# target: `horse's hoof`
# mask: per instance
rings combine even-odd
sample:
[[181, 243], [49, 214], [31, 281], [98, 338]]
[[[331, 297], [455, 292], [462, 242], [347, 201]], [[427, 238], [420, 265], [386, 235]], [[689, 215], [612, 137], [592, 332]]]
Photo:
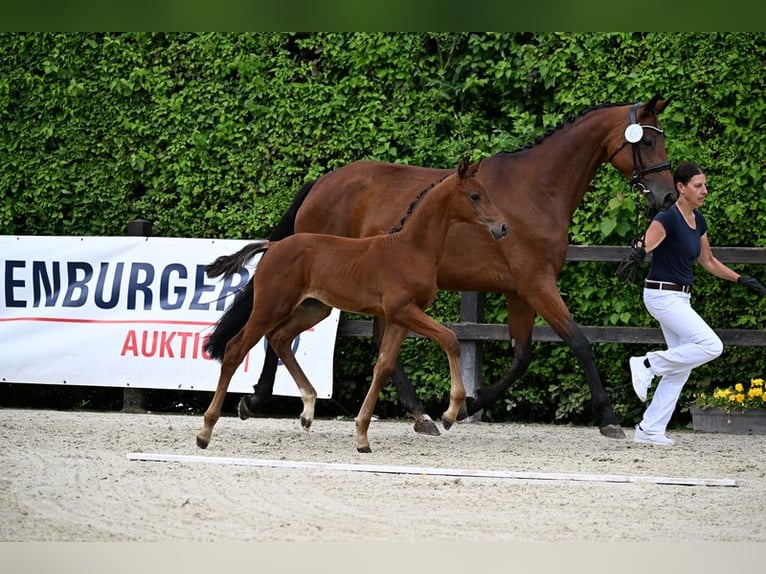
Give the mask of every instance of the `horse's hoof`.
[[441, 420], [445, 430], [449, 430], [453, 425], [454, 421], [442, 416]]
[[626, 435], [620, 425], [613, 424], [609, 425], [601, 426], [599, 430], [603, 436], [614, 439], [625, 439]]
[[245, 420], [255, 415], [251, 412], [246, 403], [246, 396], [243, 396], [240, 400], [238, 404], [238, 412], [240, 420]]
[[416, 420], [414, 426], [415, 433], [431, 436], [440, 436], [440, 432], [438, 428], [431, 418], [427, 415], [425, 415], [421, 418]]
[[467, 405], [467, 403], [470, 397], [467, 397], [466, 400], [462, 403], [458, 412], [457, 421], [461, 421], [465, 419], [469, 416]]
[[301, 427], [302, 425], [303, 430], [308, 432], [313, 422], [313, 419], [309, 419], [302, 417], [300, 417]]
[[357, 447], [357, 451], [361, 453], [370, 453], [372, 452], [370, 447], [368, 444], [367, 446], [361, 447]]
[[467, 396], [464, 400], [458, 415], [462, 418], [466, 418], [472, 416], [478, 412], [485, 406], [481, 402], [480, 404], [481, 390], [477, 390], [474, 396]]
[[196, 439], [196, 443], [198, 447], [202, 449], [206, 449], [209, 444], [209, 440], [205, 440], [201, 438], [198, 436]]

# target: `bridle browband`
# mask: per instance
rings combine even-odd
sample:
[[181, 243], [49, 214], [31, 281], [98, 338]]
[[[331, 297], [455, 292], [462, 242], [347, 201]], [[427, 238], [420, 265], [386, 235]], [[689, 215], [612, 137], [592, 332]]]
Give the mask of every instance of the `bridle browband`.
[[[637, 110], [643, 103], [636, 103], [631, 106], [630, 115], [630, 124], [626, 130], [626, 136], [622, 143], [611, 155], [607, 161], [611, 163], [612, 159], [629, 143], [631, 144], [632, 156], [632, 178], [630, 182], [631, 188], [639, 187], [643, 193], [648, 193], [648, 189], [644, 185], [641, 180], [648, 174], [670, 169], [670, 163], [666, 161], [649, 167], [644, 167], [641, 156], [639, 144], [642, 138], [643, 130], [650, 129], [664, 135], [664, 131], [660, 128], [656, 126], [637, 124]], [[627, 136], [630, 133], [635, 134], [638, 138], [629, 140]]]

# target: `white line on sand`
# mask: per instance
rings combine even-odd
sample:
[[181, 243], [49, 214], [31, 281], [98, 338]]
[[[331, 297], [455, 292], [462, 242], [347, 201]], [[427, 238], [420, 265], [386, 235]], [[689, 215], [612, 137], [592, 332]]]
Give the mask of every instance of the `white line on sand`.
[[519, 471], [463, 469], [386, 465], [352, 464], [241, 458], [145, 453], [129, 453], [125, 456], [130, 460], [141, 461], [188, 463], [304, 469], [396, 474], [446, 476], [544, 481], [603, 482], [614, 483], [644, 483], [695, 486], [738, 486], [734, 479], [716, 479], [598, 474], [554, 473]]

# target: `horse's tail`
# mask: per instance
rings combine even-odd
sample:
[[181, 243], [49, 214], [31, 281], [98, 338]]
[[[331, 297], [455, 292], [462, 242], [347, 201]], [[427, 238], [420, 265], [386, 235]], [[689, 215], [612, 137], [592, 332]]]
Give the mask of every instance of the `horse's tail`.
[[[205, 351], [214, 359], [222, 361], [226, 345], [245, 325], [252, 309], [253, 301], [253, 279], [251, 278], [243, 289], [236, 294], [233, 301], [216, 324], [205, 345]], [[294, 224], [297, 213], [316, 181], [312, 181], [303, 185], [291, 204], [270, 236], [272, 242], [294, 234]], [[210, 268], [220, 260], [227, 269], [226, 261], [233, 256], [225, 256], [220, 258], [208, 267], [207, 272], [210, 277]], [[217, 274], [226, 272], [221, 271]]]
[[304, 202], [308, 194], [315, 184], [317, 180], [306, 183], [302, 186], [296, 195], [291, 204], [283, 215], [280, 221], [270, 235], [269, 239], [273, 241], [277, 241], [295, 233], [295, 221], [298, 211]]
[[206, 273], [209, 278], [213, 278], [221, 276], [228, 277], [238, 271], [251, 259], [257, 254], [268, 250], [269, 241], [265, 240], [258, 240], [247, 245], [237, 252], [233, 254], [218, 257], [214, 262], [206, 266]]

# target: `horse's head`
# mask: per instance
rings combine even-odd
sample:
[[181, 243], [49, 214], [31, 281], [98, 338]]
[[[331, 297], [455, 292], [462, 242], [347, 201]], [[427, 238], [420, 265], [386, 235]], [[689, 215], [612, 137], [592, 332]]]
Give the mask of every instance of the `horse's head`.
[[629, 179], [631, 187], [640, 190], [647, 199], [647, 216], [652, 217], [659, 211], [667, 209], [676, 201], [677, 195], [665, 147], [665, 137], [657, 117], [669, 104], [671, 98], [662, 100], [656, 95], [646, 104], [637, 103], [626, 107], [626, 114], [613, 131], [613, 136], [608, 144], [612, 150], [608, 161]]
[[471, 165], [466, 157], [459, 164], [455, 177], [456, 186], [462, 195], [468, 199], [467, 204], [471, 209], [463, 216], [467, 221], [476, 220], [488, 229], [494, 239], [499, 240], [505, 237], [508, 233], [508, 226], [503, 215], [496, 206], [489, 196], [485, 188], [476, 177], [480, 162]]

